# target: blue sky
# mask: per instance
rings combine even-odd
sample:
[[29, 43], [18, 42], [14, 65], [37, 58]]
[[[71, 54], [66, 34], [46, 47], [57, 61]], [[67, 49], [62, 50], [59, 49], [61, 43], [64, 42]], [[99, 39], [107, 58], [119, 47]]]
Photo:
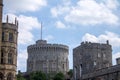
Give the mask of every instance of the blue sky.
[[113, 52], [113, 62], [115, 65], [115, 58], [116, 58], [120, 57], [120, 7], [120, 0], [4, 0], [3, 17], [3, 21], [4, 23], [6, 19], [6, 15], [9, 15], [9, 22], [14, 24], [14, 20], [16, 16], [19, 22], [19, 26], [18, 47], [18, 59], [17, 70], [20, 70], [24, 72], [26, 71], [27, 47], [29, 45], [34, 44], [36, 40], [40, 39], [40, 31], [41, 23], [42, 21], [43, 29], [43, 39], [47, 40], [49, 44], [50, 43], [64, 44], [69, 46], [69, 66], [71, 69], [73, 64], [72, 57], [72, 49], [78, 46], [83, 41], [97, 42], [102, 43], [106, 43], [106, 40], [109, 40], [109, 42], [112, 46]]

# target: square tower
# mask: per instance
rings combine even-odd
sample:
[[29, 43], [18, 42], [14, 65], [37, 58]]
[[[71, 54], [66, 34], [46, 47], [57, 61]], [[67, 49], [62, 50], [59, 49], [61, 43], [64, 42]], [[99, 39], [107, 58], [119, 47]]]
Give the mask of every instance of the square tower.
[[73, 65], [74, 69], [73, 67], [74, 71], [74, 80], [80, 79], [80, 80], [82, 79], [82, 75], [91, 73], [92, 72], [96, 71], [100, 69], [112, 66], [112, 50], [111, 46], [107, 40], [107, 43], [106, 44], [96, 43], [86, 42], [82, 42], [81, 45], [75, 48], [74, 47], [73, 54]]

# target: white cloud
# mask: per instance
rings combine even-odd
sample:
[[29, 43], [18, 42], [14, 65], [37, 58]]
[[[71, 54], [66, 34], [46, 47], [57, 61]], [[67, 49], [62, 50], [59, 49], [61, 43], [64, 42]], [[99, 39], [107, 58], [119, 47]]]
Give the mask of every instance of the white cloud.
[[70, 11], [70, 7], [68, 6], [70, 6], [70, 2], [68, 1], [69, 2], [65, 2], [65, 4], [55, 7], [54, 6], [51, 10], [51, 13], [53, 17], [59, 17], [59, 15], [64, 15], [64, 14], [69, 12]]
[[7, 11], [12, 12], [22, 12], [31, 11], [35, 11], [41, 9], [42, 7], [47, 5], [47, 1], [45, 0], [4, 0], [4, 6]]
[[82, 37], [82, 41], [87, 41], [94, 42], [98, 42], [98, 38], [95, 36], [91, 34], [87, 33]]
[[23, 72], [24, 71], [26, 70], [27, 58], [28, 58], [27, 51], [25, 50], [21, 50], [19, 53], [17, 59], [18, 57], [17, 62], [17, 67], [18, 65], [17, 70], [21, 70], [21, 68]]
[[66, 16], [65, 15], [65, 19], [67, 22], [71, 22], [73, 23], [86, 25], [90, 24], [92, 25], [105, 23], [108, 24], [117, 24], [118, 20], [118, 17], [112, 13], [112, 10], [108, 9], [110, 8], [107, 8], [105, 4], [101, 3], [100, 4], [96, 2], [94, 1], [96, 0], [82, 0], [78, 2], [76, 7], [73, 7], [69, 14]]
[[65, 29], [66, 28], [65, 24], [60, 21], [57, 21], [55, 24], [56, 27], [60, 29]]
[[82, 41], [86, 41], [95, 42], [106, 42], [104, 41], [109, 40], [110, 44], [114, 47], [120, 47], [120, 35], [116, 34], [115, 33], [106, 31], [105, 34], [100, 34], [102, 35], [97, 36], [87, 33], [82, 37]]
[[114, 0], [107, 0], [104, 2], [97, 2], [94, 0], [79, 0], [77, 3], [77, 5], [73, 6], [71, 4], [67, 5], [60, 5], [51, 9], [51, 13], [54, 17], [58, 17], [59, 15], [59, 17], [63, 16], [63, 18], [64, 18], [66, 22], [68, 22], [76, 24], [89, 25], [89, 24], [91, 25], [102, 24], [106, 23], [104, 24], [118, 24], [118, 22], [119, 18], [113, 13], [113, 10], [117, 8], [118, 6], [117, 7], [118, 3], [117, 5], [118, 2], [116, 0], [112, 1]]
[[119, 5], [118, 1], [116, 0], [106, 0], [106, 6], [111, 9], [116, 9]]
[[12, 23], [13, 22], [15, 17], [17, 17], [17, 18], [19, 22], [18, 30], [19, 28], [18, 32], [19, 31], [18, 37], [19, 35], [18, 40], [18, 44], [24, 44], [33, 43], [34, 42], [33, 37], [34, 39], [34, 35], [32, 34], [32, 30], [36, 29], [40, 29], [40, 24], [37, 18], [35, 17], [21, 15], [17, 16], [13, 14], [8, 14], [4, 15], [4, 22], [5, 20], [5, 16], [7, 15], [11, 16], [9, 18], [9, 23]]

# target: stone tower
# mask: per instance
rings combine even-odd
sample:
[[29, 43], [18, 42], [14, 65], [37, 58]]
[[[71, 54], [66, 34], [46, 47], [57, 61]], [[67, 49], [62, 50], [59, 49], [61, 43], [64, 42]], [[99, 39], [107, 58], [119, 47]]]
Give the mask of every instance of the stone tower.
[[57, 72], [61, 72], [65, 74], [68, 72], [69, 66], [68, 68], [69, 64], [68, 57], [69, 51], [68, 53], [69, 48], [68, 46], [60, 44], [51, 44], [46, 42], [48, 41], [44, 40], [39, 40], [35, 42], [37, 43], [29, 46], [28, 46], [27, 50], [28, 52], [27, 67], [27, 72], [29, 73], [35, 71], [41, 71], [47, 74], [50, 73], [48, 74], [53, 74], [53, 75], [57, 73]]
[[15, 22], [14, 24], [12, 23], [8, 23], [8, 15], [6, 19], [6, 23], [2, 23], [2, 5], [3, 7], [2, 2], [2, 0], [0, 0], [0, 80], [16, 80], [16, 76], [17, 60], [17, 45], [18, 29], [18, 22], [15, 18]]
[[86, 43], [82, 42], [81, 45], [75, 48], [74, 47], [73, 54], [73, 61], [74, 65], [73, 63], [74, 69], [74, 80], [81, 79], [82, 77], [82, 75], [91, 73], [92, 72], [108, 67], [112, 66], [112, 50], [111, 46], [108, 41], [106, 42], [108, 43], [104, 44], [97, 43], [85, 42]]

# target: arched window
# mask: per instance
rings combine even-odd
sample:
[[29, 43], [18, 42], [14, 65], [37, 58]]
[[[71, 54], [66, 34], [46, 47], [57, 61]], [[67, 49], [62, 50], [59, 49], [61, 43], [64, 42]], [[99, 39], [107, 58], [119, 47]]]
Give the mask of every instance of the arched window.
[[0, 73], [0, 80], [3, 80], [3, 75], [4, 74]]
[[13, 80], [13, 76], [12, 73], [9, 73], [7, 76], [7, 80]]
[[13, 64], [13, 60], [12, 53], [9, 53], [8, 56], [8, 64]]

